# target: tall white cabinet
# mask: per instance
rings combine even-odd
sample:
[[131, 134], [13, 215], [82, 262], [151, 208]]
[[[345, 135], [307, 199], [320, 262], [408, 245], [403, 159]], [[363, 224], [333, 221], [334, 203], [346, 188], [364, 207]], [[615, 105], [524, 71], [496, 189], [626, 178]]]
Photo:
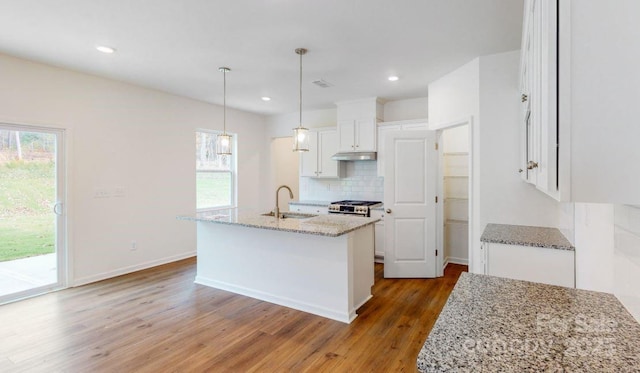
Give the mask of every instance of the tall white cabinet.
[[521, 79], [519, 99], [522, 103], [520, 126], [522, 135], [522, 161], [520, 166], [522, 177], [543, 192], [560, 201], [640, 204], [640, 179], [630, 166], [640, 164], [637, 140], [640, 136], [640, 127], [634, 124], [640, 116], [640, 77], [636, 64], [640, 57], [640, 32], [635, 15], [640, 14], [640, 2], [635, 0], [599, 1], [559, 0], [525, 0], [525, 7], [521, 65]]

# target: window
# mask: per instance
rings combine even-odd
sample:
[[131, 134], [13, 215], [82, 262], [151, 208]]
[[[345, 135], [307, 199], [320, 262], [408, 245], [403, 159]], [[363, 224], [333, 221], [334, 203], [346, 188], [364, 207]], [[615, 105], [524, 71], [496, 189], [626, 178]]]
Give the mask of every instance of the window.
[[[235, 206], [235, 152], [231, 155], [218, 155], [215, 150], [216, 139], [219, 132], [201, 130], [196, 132], [196, 183], [197, 209], [200, 210]], [[236, 150], [235, 143], [232, 149]], [[231, 138], [235, 140], [235, 135]]]

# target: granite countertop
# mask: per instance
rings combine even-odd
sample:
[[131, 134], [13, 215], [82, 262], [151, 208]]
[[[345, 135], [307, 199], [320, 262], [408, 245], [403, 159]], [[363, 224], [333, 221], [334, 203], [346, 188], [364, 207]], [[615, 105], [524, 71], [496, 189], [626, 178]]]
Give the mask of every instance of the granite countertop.
[[640, 326], [621, 304], [614, 295], [483, 275], [463, 273], [457, 283], [419, 354], [417, 361], [418, 370], [422, 372], [629, 372], [640, 372]]
[[482, 242], [496, 243], [513, 245], [530, 246], [563, 250], [570, 250], [574, 252], [575, 248], [557, 228], [538, 227], [530, 226], [511, 225], [501, 224], [487, 224], [487, 225], [481, 237]]
[[[315, 215], [309, 214], [308, 218], [301, 219], [293, 218], [277, 219], [272, 216], [262, 216], [260, 211], [254, 209], [242, 208], [233, 208], [212, 211], [200, 212], [193, 215], [185, 215], [176, 217], [180, 220], [184, 220], [222, 224], [237, 225], [256, 228], [326, 236], [335, 237], [348, 233], [381, 220], [374, 218], [356, 217], [340, 215]], [[287, 211], [281, 211], [282, 214]]]
[[327, 201], [302, 200], [297, 200], [299, 201], [290, 201], [289, 204], [292, 205], [317, 206], [327, 207], [331, 203]]

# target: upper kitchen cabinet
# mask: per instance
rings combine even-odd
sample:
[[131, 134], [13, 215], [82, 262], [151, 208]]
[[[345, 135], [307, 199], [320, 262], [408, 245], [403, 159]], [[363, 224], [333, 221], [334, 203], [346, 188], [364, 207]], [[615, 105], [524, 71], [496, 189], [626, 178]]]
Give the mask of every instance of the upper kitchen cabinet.
[[557, 55], [557, 8], [552, 0], [526, 0], [525, 5], [525, 12], [523, 22], [523, 30], [520, 73], [521, 128], [522, 150], [520, 173], [523, 179], [535, 185], [542, 191], [558, 199], [557, 176], [558, 172], [556, 159], [558, 150], [557, 123], [557, 71], [556, 67]]
[[364, 99], [340, 102], [336, 103], [337, 109], [338, 144], [339, 152], [375, 152], [377, 148], [376, 130], [377, 124], [383, 116], [383, 105], [376, 97]]
[[640, 13], [640, 2], [633, 0], [621, 0], [610, 2], [563, 0], [526, 0], [521, 61], [521, 91], [522, 169], [523, 178], [535, 184], [537, 188], [560, 201], [640, 204], [640, 180], [635, 165], [640, 164], [638, 141], [640, 137], [640, 126], [634, 124], [640, 117], [640, 75], [636, 64], [640, 57], [640, 29], [634, 16]]
[[323, 178], [339, 178], [341, 169], [340, 162], [330, 159], [337, 151], [338, 133], [334, 127], [329, 129], [313, 129], [309, 131], [309, 151], [300, 153], [300, 176], [306, 177]]

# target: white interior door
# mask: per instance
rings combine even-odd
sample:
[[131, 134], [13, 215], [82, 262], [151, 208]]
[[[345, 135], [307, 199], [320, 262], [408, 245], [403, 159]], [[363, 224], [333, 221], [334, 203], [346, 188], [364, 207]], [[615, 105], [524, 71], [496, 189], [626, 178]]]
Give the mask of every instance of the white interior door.
[[384, 276], [395, 278], [428, 278], [436, 276], [436, 185], [437, 161], [436, 136], [434, 131], [392, 131], [386, 134], [386, 153], [384, 187], [385, 192], [384, 205], [386, 210], [385, 219], [385, 249]]

